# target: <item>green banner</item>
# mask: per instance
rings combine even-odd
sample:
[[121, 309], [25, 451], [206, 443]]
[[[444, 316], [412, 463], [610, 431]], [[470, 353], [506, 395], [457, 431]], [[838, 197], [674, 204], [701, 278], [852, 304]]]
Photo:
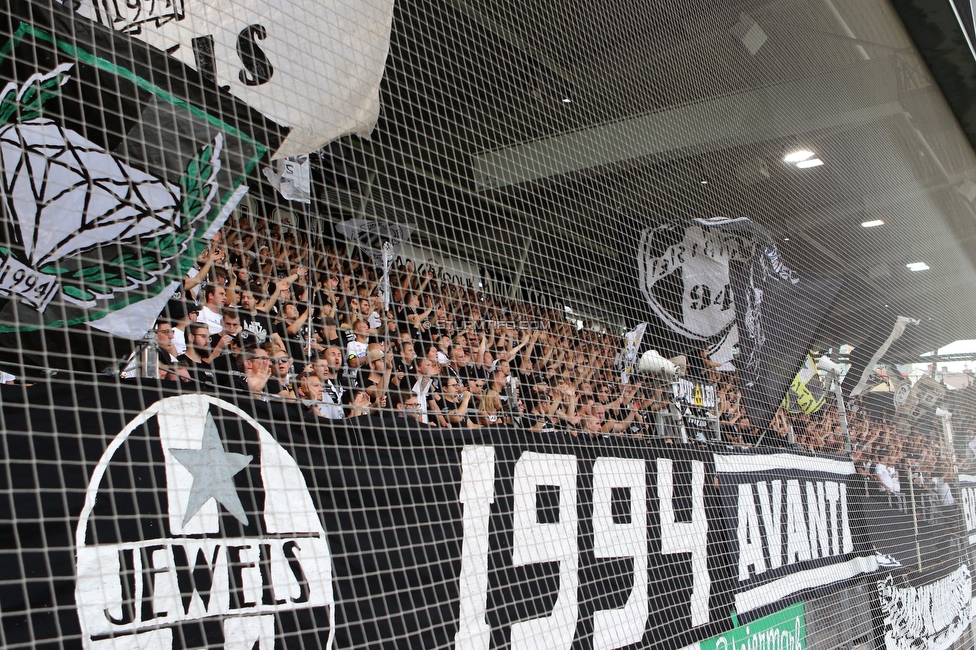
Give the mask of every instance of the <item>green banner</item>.
[[737, 626], [728, 632], [701, 642], [699, 646], [701, 650], [805, 650], [805, 623], [803, 603], [798, 603], [783, 610], [756, 620], [744, 626]]

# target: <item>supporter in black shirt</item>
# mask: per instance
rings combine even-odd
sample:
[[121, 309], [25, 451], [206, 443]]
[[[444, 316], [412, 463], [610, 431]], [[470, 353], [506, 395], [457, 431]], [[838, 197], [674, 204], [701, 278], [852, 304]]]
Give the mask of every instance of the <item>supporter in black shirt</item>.
[[419, 294], [415, 293], [411, 293], [407, 298], [406, 305], [403, 312], [408, 325], [412, 338], [416, 341], [423, 340], [425, 343], [425, 347], [433, 342], [433, 335], [430, 322], [427, 320], [433, 310], [433, 304], [432, 300], [429, 296], [425, 298], [426, 303], [426, 307], [421, 307]]
[[225, 307], [221, 309], [221, 323], [222, 331], [217, 334], [211, 334], [209, 342], [211, 353], [207, 359], [208, 362], [213, 363], [217, 357], [223, 354], [229, 354], [229, 347], [234, 337], [241, 331], [240, 320], [237, 310], [231, 307]]
[[209, 345], [210, 335], [208, 326], [204, 323], [191, 323], [186, 327], [187, 339], [187, 351], [177, 359], [187, 368], [191, 378], [201, 387], [212, 386], [216, 384], [215, 377], [210, 363], [205, 360], [212, 352]]
[[398, 416], [414, 424], [426, 425], [423, 419], [423, 413], [420, 406], [420, 399], [416, 393], [412, 392], [394, 391], [391, 395], [390, 402], [392, 402]]
[[321, 342], [322, 346], [327, 348], [333, 346], [343, 348], [345, 344], [338, 328], [338, 323], [335, 318], [329, 317], [325, 317], [323, 326], [320, 330]]
[[243, 374], [239, 366], [240, 353], [252, 340], [256, 345], [257, 336], [252, 332], [243, 330], [232, 338], [231, 342], [226, 349], [227, 353], [218, 355], [211, 364], [217, 383], [228, 388], [234, 387], [237, 379], [242, 378]]
[[471, 400], [471, 393], [467, 390], [462, 388], [461, 382], [455, 376], [448, 376], [444, 381], [443, 391], [436, 396], [435, 401], [441, 416], [445, 419], [451, 428], [473, 428], [478, 426], [468, 418], [468, 410]]
[[530, 432], [539, 433], [555, 433], [561, 429], [561, 425], [559, 421], [555, 416], [555, 412], [558, 404], [551, 401], [546, 393], [540, 392], [536, 392], [537, 397], [531, 400], [531, 409], [528, 418]]
[[284, 343], [287, 351], [294, 361], [296, 366], [296, 372], [301, 373], [309, 357], [308, 348], [313, 354], [323, 350], [322, 346], [314, 341], [309, 341], [310, 329], [307, 322], [309, 315], [307, 311], [301, 312], [296, 304], [289, 302], [283, 306], [282, 315], [277, 324], [276, 332]]
[[158, 349], [158, 362], [160, 367], [175, 368], [177, 364], [177, 360], [179, 356], [174, 341], [174, 329], [173, 324], [166, 316], [161, 316], [157, 319], [155, 329], [157, 337]]
[[257, 308], [257, 302], [251, 289], [244, 289], [240, 295], [240, 307], [238, 311], [241, 329], [252, 333], [259, 345], [263, 345], [272, 335], [274, 331], [270, 316]]
[[321, 382], [322, 390], [320, 414], [324, 417], [331, 419], [340, 419], [344, 418], [343, 404], [347, 403], [345, 396], [347, 392], [345, 387], [337, 374], [342, 365], [342, 353], [339, 348], [334, 346], [328, 348], [323, 355], [313, 358], [311, 365], [312, 371]]
[[445, 366], [445, 370], [448, 376], [453, 376], [461, 382], [466, 381], [468, 373], [467, 369], [470, 362], [470, 357], [465, 346], [461, 345], [455, 345], [450, 348], [448, 353], [449, 359], [449, 363]]
[[271, 375], [270, 360], [265, 349], [257, 345], [256, 341], [247, 340], [244, 345], [238, 357], [238, 365], [241, 375], [234, 379], [234, 384], [239, 390], [257, 395], [266, 400], [267, 396], [267, 385]]
[[707, 372], [712, 369], [720, 367], [722, 364], [711, 360], [709, 357], [709, 351], [706, 347], [693, 351], [687, 355], [687, 370], [690, 377], [700, 380], [707, 380]]
[[408, 390], [413, 386], [416, 381], [416, 372], [414, 366], [416, 358], [415, 348], [413, 342], [409, 340], [401, 340], [398, 344], [394, 344], [396, 353], [394, 357], [393, 366], [393, 373], [391, 376], [391, 385], [398, 390]]

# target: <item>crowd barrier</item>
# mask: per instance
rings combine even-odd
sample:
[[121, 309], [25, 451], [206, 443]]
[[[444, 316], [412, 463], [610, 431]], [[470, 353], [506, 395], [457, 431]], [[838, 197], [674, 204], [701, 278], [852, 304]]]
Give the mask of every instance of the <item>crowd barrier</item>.
[[[161, 384], [106, 381], [68, 391], [53, 385], [3, 386], [4, 490], [0, 599], [5, 647], [166, 648], [220, 645], [224, 647], [449, 648], [790, 648], [825, 647], [840, 634], [850, 643], [868, 634], [859, 612], [870, 611], [870, 637], [883, 647], [944, 648], [961, 639], [972, 617], [972, 583], [964, 508], [953, 505], [931, 518], [913, 519], [869, 490], [849, 459], [798, 453], [742, 452], [708, 444], [678, 445], [618, 438], [592, 440], [498, 428], [446, 432], [376, 415], [336, 426], [287, 404], [178, 393]], [[937, 530], [952, 531], [936, 549], [921, 542]], [[879, 553], [898, 558], [901, 568], [878, 566]]]

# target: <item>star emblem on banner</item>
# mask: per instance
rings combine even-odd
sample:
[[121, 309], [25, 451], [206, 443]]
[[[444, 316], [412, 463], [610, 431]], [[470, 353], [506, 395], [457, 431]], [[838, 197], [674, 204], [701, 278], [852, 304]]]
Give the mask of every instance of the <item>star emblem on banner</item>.
[[232, 478], [253, 461], [253, 456], [226, 452], [221, 441], [213, 417], [208, 413], [200, 449], [170, 449], [171, 454], [192, 474], [193, 481], [183, 521], [184, 527], [209, 499], [213, 498], [244, 525], [248, 525], [248, 519]]

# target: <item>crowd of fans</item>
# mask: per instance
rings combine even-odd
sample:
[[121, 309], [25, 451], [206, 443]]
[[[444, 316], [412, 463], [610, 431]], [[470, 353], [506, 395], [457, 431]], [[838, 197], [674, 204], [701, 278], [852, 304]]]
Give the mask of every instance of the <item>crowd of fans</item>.
[[[383, 408], [420, 424], [453, 429], [516, 423], [535, 432], [558, 432], [577, 437], [660, 435], [658, 412], [674, 412], [669, 385], [648, 381], [623, 384], [614, 363], [620, 344], [619, 336], [589, 327], [578, 328], [558, 310], [487, 294], [468, 283], [447, 280], [433, 268], [397, 258], [390, 272], [390, 305], [385, 310], [377, 268], [333, 241], [310, 242], [303, 232], [260, 219], [230, 218], [184, 280], [185, 299], [171, 301], [157, 323], [160, 378], [197, 383], [202, 390], [223, 388], [294, 401], [315, 416], [332, 419], [359, 418]], [[722, 372], [704, 350], [689, 352], [689, 372], [716, 386], [719, 443], [739, 447], [766, 445], [825, 453], [844, 453], [846, 444], [832, 401], [812, 415], [779, 410], [769, 428], [760, 428], [747, 417], [734, 373]], [[849, 418], [853, 457], [860, 472], [876, 481], [879, 490], [897, 494], [905, 484], [908, 472], [917, 486], [942, 492], [951, 467], [948, 454], [933, 438], [902, 431], [854, 404]]]

